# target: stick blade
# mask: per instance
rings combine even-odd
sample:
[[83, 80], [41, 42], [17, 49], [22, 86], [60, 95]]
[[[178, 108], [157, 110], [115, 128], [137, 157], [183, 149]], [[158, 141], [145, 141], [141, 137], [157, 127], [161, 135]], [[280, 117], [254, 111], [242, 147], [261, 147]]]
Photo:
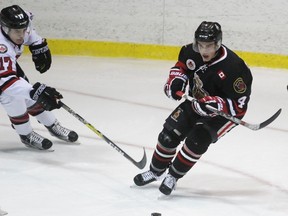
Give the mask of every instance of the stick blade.
[[263, 128], [267, 126], [275, 120], [280, 114], [282, 110], [281, 107], [275, 114], [265, 121], [261, 123], [260, 124], [259, 129]]
[[139, 162], [133, 161], [134, 165], [138, 167], [140, 169], [142, 169], [146, 166], [147, 160], [146, 152], [144, 146], [143, 148], [144, 154], [142, 158]]

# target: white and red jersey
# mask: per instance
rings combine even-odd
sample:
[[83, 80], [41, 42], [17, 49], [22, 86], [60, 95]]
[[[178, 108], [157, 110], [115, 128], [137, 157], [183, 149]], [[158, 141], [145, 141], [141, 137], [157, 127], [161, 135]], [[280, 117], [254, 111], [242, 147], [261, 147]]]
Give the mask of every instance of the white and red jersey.
[[[24, 45], [28, 46], [34, 44], [32, 45], [36, 45], [42, 43], [43, 39], [43, 38], [36, 33], [32, 26], [32, 20], [33, 16], [30, 12], [26, 12], [29, 17], [29, 25], [25, 34], [24, 39], [24, 43], [21, 45], [17, 45], [15, 44], [5, 36], [2, 30], [0, 32], [0, 93], [5, 91], [13, 84], [19, 80], [19, 79], [16, 74], [16, 62], [23, 52], [24, 48]], [[15, 90], [15, 94], [18, 94], [22, 91], [20, 91]]]
[[27, 81], [21, 77], [17, 77], [17, 60], [23, 52], [24, 46], [37, 45], [42, 43], [43, 38], [38, 35], [33, 28], [31, 23], [32, 17], [33, 17], [31, 13], [27, 13], [29, 17], [29, 25], [26, 32], [24, 36], [24, 41], [22, 45], [17, 45], [7, 38], [5, 33], [0, 25], [0, 102], [9, 117], [12, 124], [13, 124], [14, 128], [19, 135], [25, 135], [30, 134], [33, 130], [31, 125], [29, 121], [29, 114], [34, 116], [39, 122], [47, 126], [52, 125], [56, 120], [55, 116], [51, 112], [45, 111], [42, 112], [38, 107], [33, 105], [37, 102], [32, 100], [30, 96], [30, 92], [34, 87]]

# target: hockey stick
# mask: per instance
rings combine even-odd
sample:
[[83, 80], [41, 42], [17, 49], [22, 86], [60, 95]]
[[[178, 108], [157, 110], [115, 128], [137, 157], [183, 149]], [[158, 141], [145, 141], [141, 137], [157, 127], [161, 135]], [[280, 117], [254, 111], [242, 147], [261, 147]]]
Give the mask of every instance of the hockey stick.
[[142, 158], [139, 162], [136, 161], [132, 158], [119, 147], [113, 142], [104, 135], [92, 125], [83, 118], [69, 107], [61, 101], [58, 101], [58, 102], [61, 106], [63, 108], [69, 113], [77, 119], [84, 124], [95, 133], [102, 139], [105, 141], [117, 151], [131, 162], [137, 167], [140, 169], [142, 169], [145, 167], [147, 160], [145, 149], [146, 148], [143, 148], [144, 152], [144, 154]]
[[[280, 114], [282, 110], [281, 108], [273, 115], [269, 118], [263, 122], [259, 124], [254, 124], [248, 123], [242, 120], [228, 114], [224, 112], [220, 111], [213, 107], [208, 105], [206, 105], [206, 108], [211, 111], [218, 115], [219, 115], [235, 123], [243, 126], [252, 130], [257, 130], [261, 129], [265, 127], [274, 121]], [[196, 99], [192, 97], [187, 95], [184, 93], [180, 91], [179, 90], [176, 94], [181, 97], [192, 102], [193, 101], [197, 100]]]

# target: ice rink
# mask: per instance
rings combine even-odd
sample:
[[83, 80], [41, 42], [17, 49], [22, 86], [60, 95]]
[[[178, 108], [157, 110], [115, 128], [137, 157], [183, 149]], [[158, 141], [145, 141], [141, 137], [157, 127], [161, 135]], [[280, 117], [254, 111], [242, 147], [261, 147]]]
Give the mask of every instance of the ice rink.
[[[215, 144], [210, 146], [209, 150], [185, 177], [179, 181], [176, 189], [171, 196], [163, 197], [158, 190], [159, 182], [140, 188], [133, 185], [133, 177], [141, 171], [88, 128], [63, 109], [53, 111], [62, 124], [77, 131], [80, 137], [78, 144], [71, 144], [59, 141], [51, 136], [46, 129], [31, 118], [34, 130], [53, 141], [55, 152], [34, 151], [25, 147], [20, 141], [16, 133], [12, 128], [4, 110], [0, 108], [1, 143], [0, 148], [0, 207], [8, 212], [8, 216], [108, 216], [150, 216], [152, 212], [160, 212], [164, 216], [232, 216], [288, 216], [288, 173], [287, 169], [288, 159], [288, 93], [286, 87], [288, 83], [288, 71], [278, 69], [252, 68], [254, 79], [251, 100], [247, 115], [243, 120], [253, 123], [261, 123], [282, 107], [282, 113], [271, 125], [258, 131], [252, 131], [241, 126], [235, 128]], [[58, 89], [64, 96], [63, 102], [83, 117], [137, 161], [141, 159], [145, 146], [147, 155], [147, 164], [143, 171], [148, 169], [153, 150], [165, 119], [179, 103], [168, 99], [162, 92], [170, 67], [174, 65], [174, 61], [161, 61], [109, 58], [54, 56], [51, 70], [41, 75], [35, 69], [30, 56], [24, 56], [18, 61], [32, 82], [41, 81]]]

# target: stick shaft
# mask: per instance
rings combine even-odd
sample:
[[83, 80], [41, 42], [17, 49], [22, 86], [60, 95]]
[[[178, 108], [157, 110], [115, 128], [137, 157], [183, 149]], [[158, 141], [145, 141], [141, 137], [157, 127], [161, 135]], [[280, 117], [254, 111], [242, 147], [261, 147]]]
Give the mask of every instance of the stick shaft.
[[59, 103], [61, 106], [63, 108], [69, 113], [85, 125], [102, 139], [111, 146], [118, 152], [126, 158], [136, 166], [140, 169], [142, 169], [145, 167], [147, 160], [146, 155], [145, 148], [143, 148], [144, 152], [143, 158], [138, 162], [136, 161], [124, 151], [113, 142], [107, 137], [98, 130], [91, 124], [82, 117], [77, 113], [61, 101], [59, 101]]
[[[208, 105], [206, 105], [206, 108], [218, 115], [219, 115], [235, 123], [243, 126], [252, 130], [257, 130], [261, 129], [265, 127], [274, 121], [280, 114], [282, 110], [280, 109], [274, 114], [269, 118], [263, 122], [259, 124], [253, 124], [246, 122], [231, 115], [230, 115], [227, 113], [220, 111], [213, 107]], [[191, 97], [180, 91], [178, 91], [177, 94], [183, 98], [192, 102], [198, 99]]]

